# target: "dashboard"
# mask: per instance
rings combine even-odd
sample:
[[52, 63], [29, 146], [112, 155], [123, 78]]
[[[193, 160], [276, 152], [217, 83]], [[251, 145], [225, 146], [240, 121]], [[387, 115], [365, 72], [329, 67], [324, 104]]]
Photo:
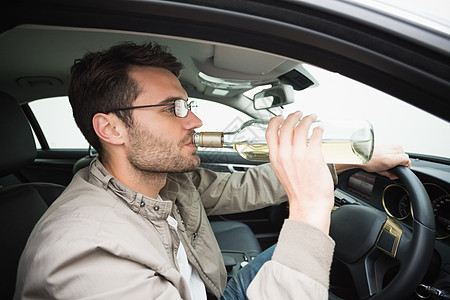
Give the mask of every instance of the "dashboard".
[[[366, 203], [386, 212], [390, 216], [409, 225], [412, 225], [412, 209], [408, 191], [401, 182], [388, 180], [374, 174], [360, 171], [349, 176], [345, 185], [345, 190], [350, 193], [356, 196]], [[450, 188], [447, 183], [435, 178], [424, 178], [425, 174], [415, 171], [424, 186], [430, 199], [435, 218], [436, 230], [436, 239], [441, 240], [446, 240], [450, 238]]]

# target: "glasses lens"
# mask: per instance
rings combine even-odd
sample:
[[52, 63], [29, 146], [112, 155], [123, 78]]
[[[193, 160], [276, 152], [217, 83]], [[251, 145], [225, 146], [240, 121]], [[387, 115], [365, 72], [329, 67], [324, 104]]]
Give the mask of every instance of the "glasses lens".
[[185, 118], [190, 110], [194, 113], [196, 112], [197, 104], [195, 101], [192, 101], [188, 103], [186, 100], [182, 99], [178, 99], [174, 101], [174, 109], [175, 107], [174, 113], [175, 111], [175, 116], [182, 118]]
[[174, 101], [174, 109], [175, 107], [174, 113], [175, 111], [175, 116], [182, 118], [186, 117], [188, 113], [188, 107], [186, 101], [182, 99], [178, 99]]

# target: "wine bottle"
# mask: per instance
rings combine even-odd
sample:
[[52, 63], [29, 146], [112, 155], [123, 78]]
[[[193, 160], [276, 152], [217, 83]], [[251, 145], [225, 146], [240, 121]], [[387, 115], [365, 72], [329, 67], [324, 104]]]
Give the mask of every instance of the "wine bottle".
[[[322, 152], [327, 163], [350, 163], [363, 164], [368, 162], [372, 157], [374, 145], [374, 134], [372, 125], [368, 121], [362, 120], [355, 121], [317, 121], [311, 126], [310, 135], [313, 128], [320, 126], [324, 129], [322, 141]], [[222, 148], [234, 148], [241, 156], [247, 160], [264, 162], [269, 161], [269, 152], [265, 136], [265, 132], [268, 125], [268, 120], [254, 119], [242, 124], [240, 128], [232, 132], [195, 132], [193, 139], [193, 143], [199, 147]]]

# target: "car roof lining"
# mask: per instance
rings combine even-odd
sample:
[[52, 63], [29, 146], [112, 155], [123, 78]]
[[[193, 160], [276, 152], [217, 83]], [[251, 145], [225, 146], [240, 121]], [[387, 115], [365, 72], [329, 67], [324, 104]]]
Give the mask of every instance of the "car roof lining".
[[[22, 25], [3, 33], [0, 37], [0, 62], [4, 70], [11, 70], [2, 75], [0, 70], [0, 89], [12, 95], [21, 103], [43, 97], [65, 95], [70, 79], [70, 68], [76, 58], [81, 58], [83, 54], [89, 51], [99, 51], [124, 41], [132, 41], [138, 43], [153, 41], [168, 47], [175, 56], [182, 61], [185, 67], [180, 76], [180, 80], [194, 87], [200, 92], [204, 92], [206, 87], [200, 84], [197, 78], [200, 71], [216, 76], [230, 79], [263, 80], [276, 78], [288, 72], [298, 66], [299, 62], [287, 59], [283, 57], [245, 48], [191, 39], [153, 34], [99, 29], [71, 28], [47, 26]], [[32, 82], [25, 87], [19, 82], [28, 82]], [[232, 65], [226, 63], [230, 58], [234, 61]], [[251, 68], [249, 72], [244, 73], [247, 67]], [[19, 44], [25, 40], [27, 44]], [[54, 83], [60, 81], [59, 85]]]

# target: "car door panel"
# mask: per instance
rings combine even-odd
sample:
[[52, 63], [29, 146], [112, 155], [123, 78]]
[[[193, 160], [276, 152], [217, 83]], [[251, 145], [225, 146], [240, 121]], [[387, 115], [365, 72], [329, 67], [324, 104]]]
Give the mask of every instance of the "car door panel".
[[[209, 219], [213, 221], [222, 220], [231, 220], [243, 222], [249, 226], [255, 234], [263, 249], [265, 249], [277, 242], [279, 232], [284, 220], [288, 216], [287, 203], [273, 206], [253, 211], [242, 213], [212, 216]], [[201, 159], [201, 163], [200, 167], [208, 168], [214, 171], [232, 173], [238, 171], [245, 171], [252, 167], [261, 164], [261, 162], [254, 162], [243, 159], [240, 155], [235, 152], [207, 151], [200, 151], [199, 155]]]

